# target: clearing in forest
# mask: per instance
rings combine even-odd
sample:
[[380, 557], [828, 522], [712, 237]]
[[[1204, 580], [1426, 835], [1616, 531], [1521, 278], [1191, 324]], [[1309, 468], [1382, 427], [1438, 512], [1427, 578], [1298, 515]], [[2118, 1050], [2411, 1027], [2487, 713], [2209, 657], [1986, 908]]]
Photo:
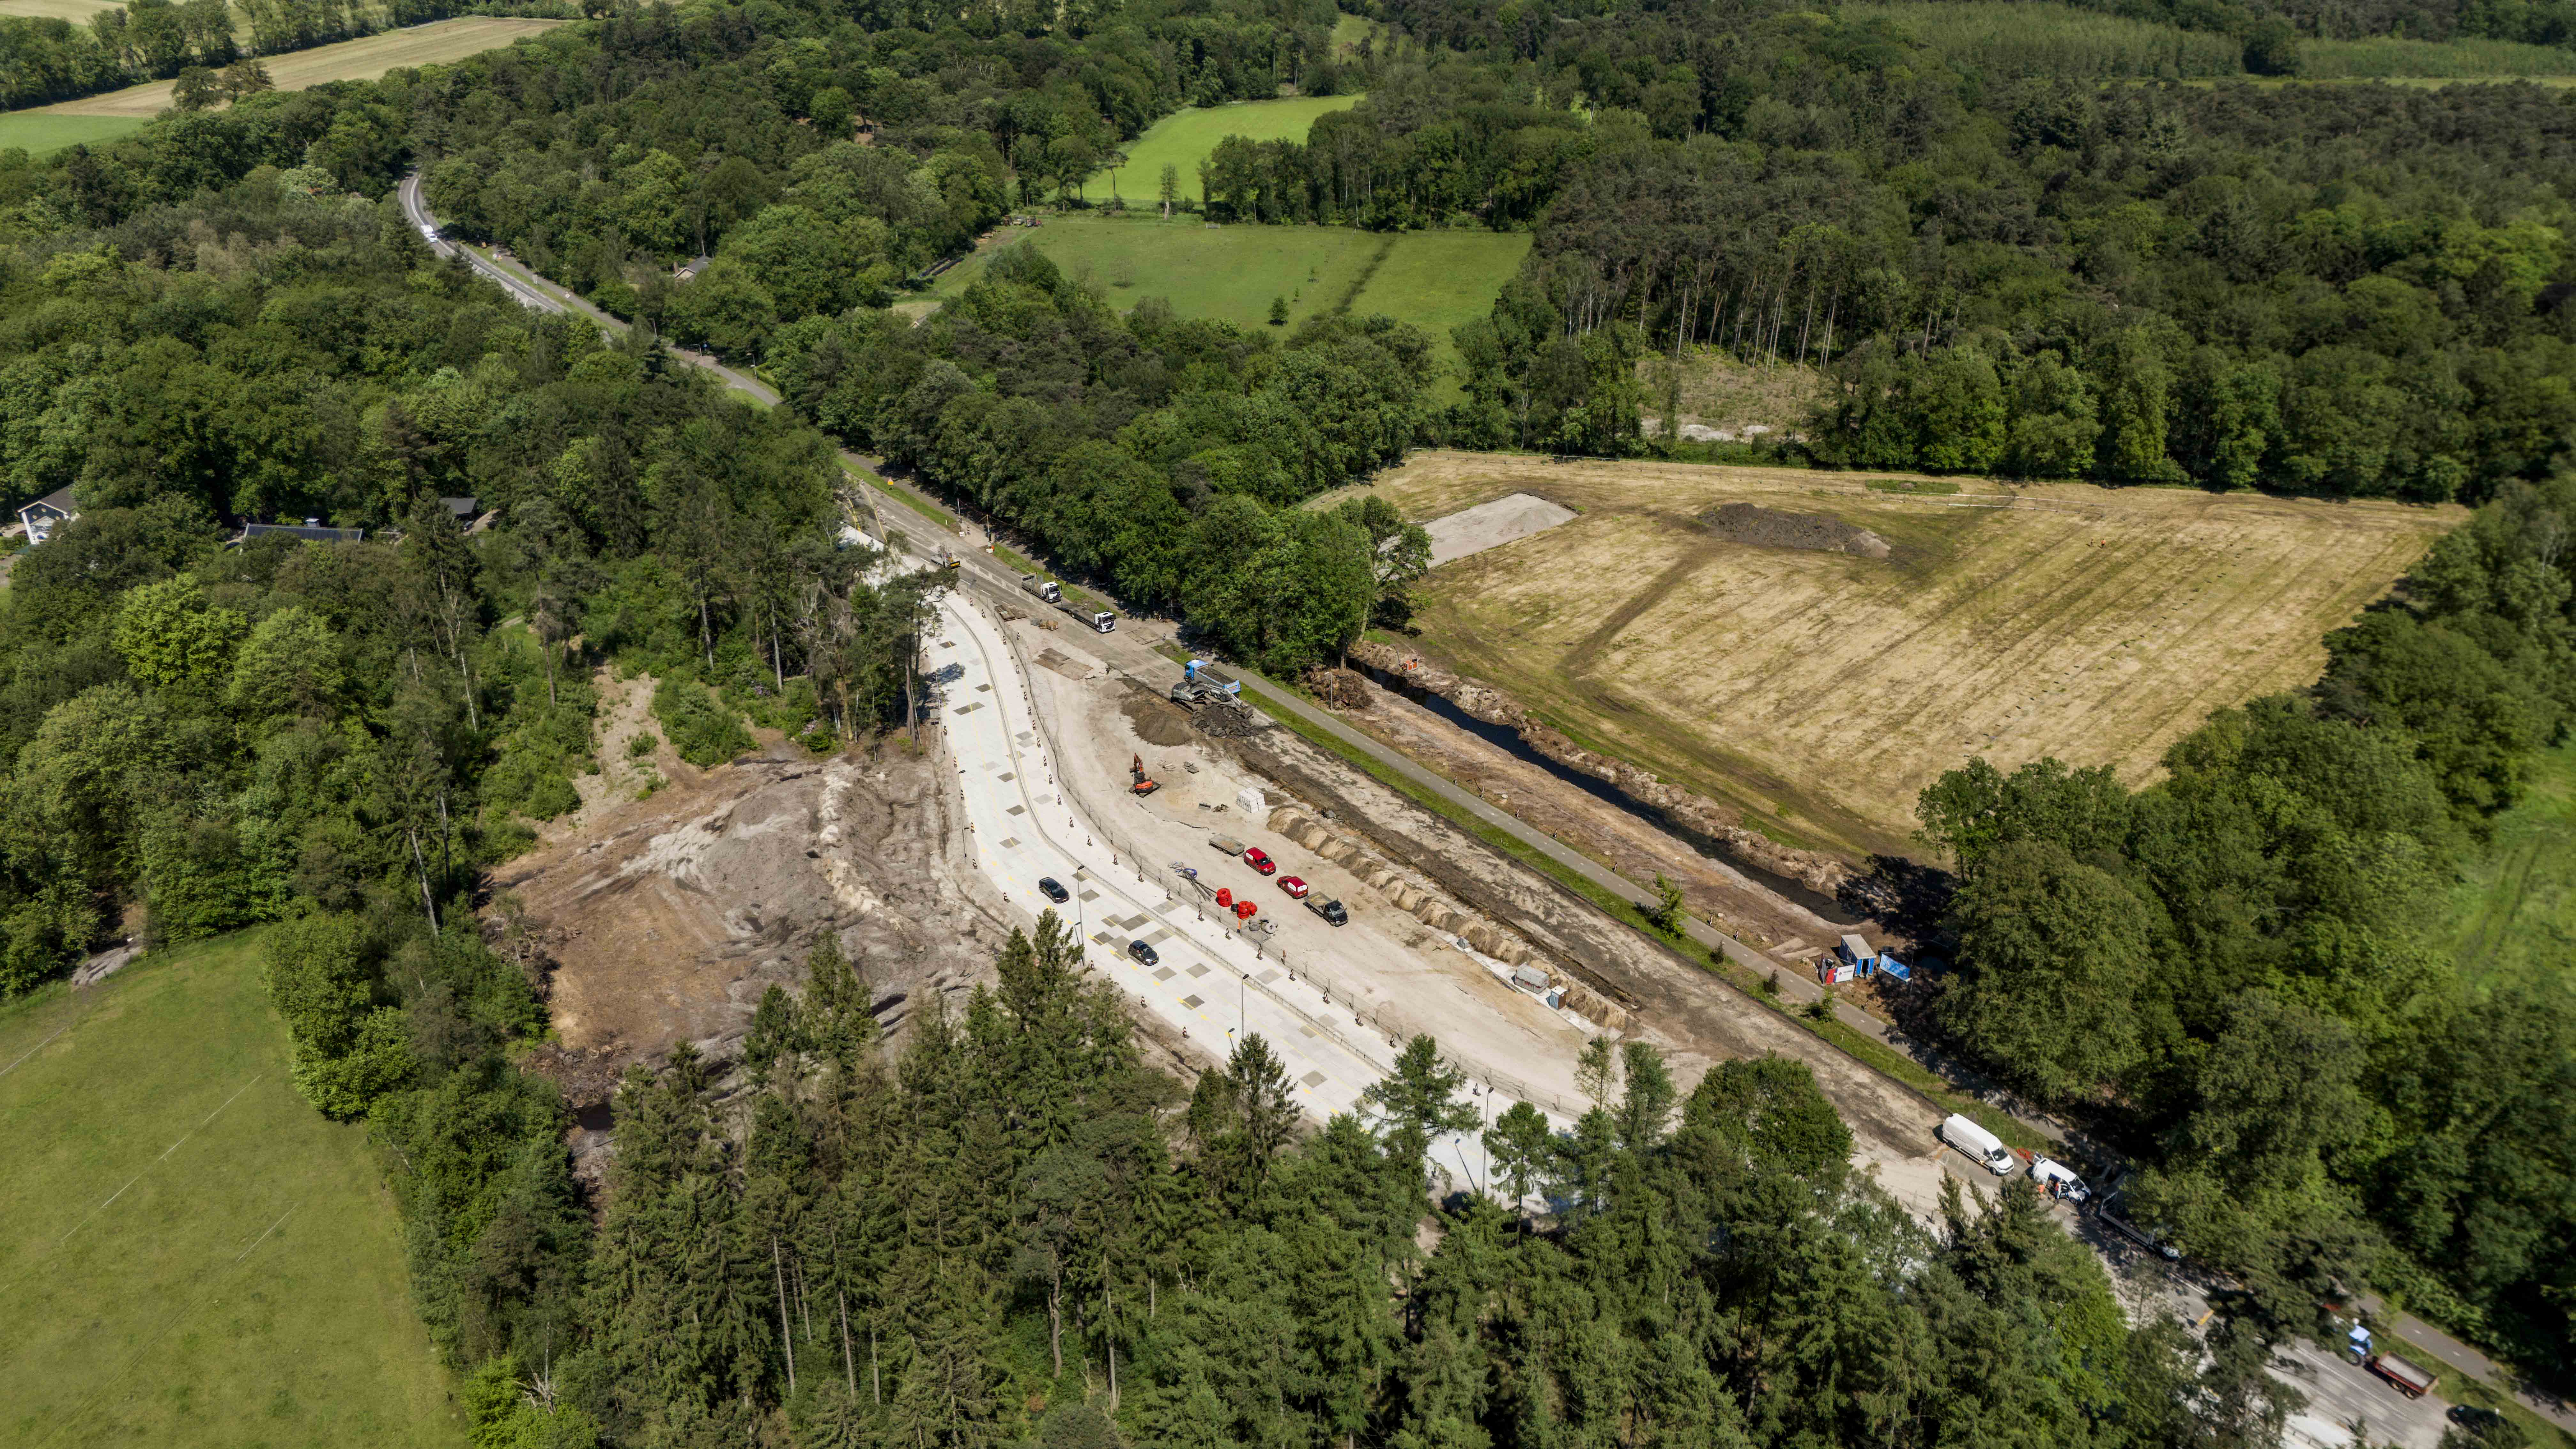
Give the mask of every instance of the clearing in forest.
[[2323, 664], [2322, 636], [2381, 595], [2461, 510], [2066, 484], [2034, 485], [1646, 462], [1554, 462], [1533, 458], [1429, 451], [1370, 484], [1418, 522], [1521, 491], [1578, 509], [1581, 518], [1434, 570], [1422, 586], [1413, 649], [1505, 690], [1576, 739], [1742, 810], [1745, 823], [1786, 844], [1852, 853], [1920, 853], [1910, 838], [1916, 795], [1942, 772], [1980, 754], [2007, 770], [2048, 754], [2080, 766], [2111, 764], [2132, 785], [2149, 780], [2166, 748], [2217, 709], [2314, 681]]
[[[1530, 247], [1531, 236], [1480, 231], [1375, 233], [1345, 227], [1237, 225], [1212, 226], [1195, 217], [1160, 218], [1072, 215], [1020, 232], [1009, 230], [938, 279], [934, 296], [960, 293], [1007, 245], [1033, 245], [1067, 273], [1098, 285], [1122, 312], [1148, 296], [1169, 300], [1178, 315], [1228, 321], [1249, 331], [1284, 334], [1311, 318], [1343, 309], [1357, 316], [1383, 312], [1424, 331], [1445, 374], [1455, 374], [1452, 328], [1487, 311]], [[1288, 322], [1277, 329], [1267, 323], [1273, 298], [1288, 300]], [[1456, 378], [1444, 375], [1445, 396], [1455, 397]]]
[[0, 112], [0, 149], [23, 148], [35, 159], [42, 159], [66, 147], [76, 144], [100, 145], [140, 131], [148, 117], [137, 116], [60, 115], [39, 111]]
[[290, 1086], [287, 1036], [267, 1001], [255, 931], [150, 956], [86, 991], [58, 987], [0, 1010], [0, 1257], [0, 1364], [0, 1441], [31, 1446], [111, 1443], [450, 1446], [464, 1439], [406, 1281], [402, 1228], [359, 1125], [330, 1124]]
[[1115, 192], [1133, 206], [1159, 201], [1160, 169], [1167, 163], [1176, 169], [1179, 198], [1195, 202], [1203, 199], [1197, 167], [1227, 136], [1240, 136], [1253, 141], [1291, 140], [1303, 144], [1314, 121], [1323, 114], [1355, 106], [1363, 95], [1353, 94], [1241, 102], [1216, 107], [1183, 109], [1156, 123], [1125, 147], [1124, 164], [1104, 169], [1085, 183], [1085, 195], [1096, 202]]
[[[395, 69], [453, 62], [566, 23], [560, 20], [501, 17], [461, 17], [318, 47], [260, 58], [278, 90], [299, 90], [331, 81], [376, 79]], [[71, 116], [151, 117], [170, 106], [175, 82], [161, 81], [17, 113]]]
[[2484, 855], [2465, 868], [2450, 922], [2438, 940], [2474, 987], [2498, 987], [2518, 982], [2576, 989], [2576, 874], [2576, 744], [2565, 744], [2536, 756], [2524, 800], [2495, 819]]

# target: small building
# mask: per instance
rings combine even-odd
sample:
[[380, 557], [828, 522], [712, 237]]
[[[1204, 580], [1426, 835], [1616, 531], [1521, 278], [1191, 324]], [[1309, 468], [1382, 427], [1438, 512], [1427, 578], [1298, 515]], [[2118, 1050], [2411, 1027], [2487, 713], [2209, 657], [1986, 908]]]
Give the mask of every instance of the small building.
[[67, 485], [21, 507], [18, 512], [30, 544], [38, 544], [47, 540], [54, 529], [78, 516], [78, 511], [73, 499], [71, 486]]
[[472, 496], [460, 497], [442, 496], [439, 501], [460, 523], [470, 523], [478, 514], [478, 499]]
[[1860, 934], [1842, 934], [1836, 953], [1844, 963], [1857, 966], [1873, 958], [1876, 953]]

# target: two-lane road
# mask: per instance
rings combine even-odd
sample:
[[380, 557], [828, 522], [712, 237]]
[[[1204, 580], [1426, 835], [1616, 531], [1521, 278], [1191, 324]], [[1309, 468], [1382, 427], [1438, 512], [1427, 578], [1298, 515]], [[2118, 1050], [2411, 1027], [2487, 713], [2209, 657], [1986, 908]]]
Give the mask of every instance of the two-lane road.
[[[609, 332], [624, 333], [630, 325], [575, 295], [552, 286], [531, 272], [465, 244], [445, 238], [425, 199], [420, 171], [408, 173], [396, 191], [406, 217], [439, 256], [461, 255], [476, 272], [504, 288], [521, 305], [537, 312], [582, 315]], [[750, 375], [722, 364], [711, 356], [674, 347], [671, 353], [685, 363], [716, 375], [730, 387], [766, 406], [775, 406], [780, 400], [776, 392]], [[878, 466], [854, 455], [843, 455], [873, 469]]]

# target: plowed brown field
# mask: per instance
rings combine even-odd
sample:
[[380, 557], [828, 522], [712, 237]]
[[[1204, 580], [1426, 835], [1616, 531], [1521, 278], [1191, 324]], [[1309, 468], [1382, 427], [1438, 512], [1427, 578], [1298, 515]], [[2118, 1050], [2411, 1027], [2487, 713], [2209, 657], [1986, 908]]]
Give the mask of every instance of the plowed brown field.
[[[2005, 770], [2048, 754], [2078, 765], [2112, 764], [2133, 785], [2151, 779], [2166, 748], [2215, 710], [2313, 681], [2323, 664], [2322, 636], [2382, 594], [2463, 511], [2159, 489], [1940, 481], [1956, 493], [1886, 491], [1914, 480], [1880, 475], [1423, 452], [1371, 485], [1419, 521], [1522, 490], [1580, 510], [1577, 520], [1437, 569], [1424, 583], [1414, 648], [1509, 692], [1574, 738], [1743, 809], [1747, 823], [1786, 843], [1851, 852], [1920, 853], [1910, 839], [1916, 795], [1943, 771], [1981, 754]], [[1818, 515], [1868, 529], [1892, 544], [1887, 558], [1727, 542], [1698, 517], [1728, 501]]]

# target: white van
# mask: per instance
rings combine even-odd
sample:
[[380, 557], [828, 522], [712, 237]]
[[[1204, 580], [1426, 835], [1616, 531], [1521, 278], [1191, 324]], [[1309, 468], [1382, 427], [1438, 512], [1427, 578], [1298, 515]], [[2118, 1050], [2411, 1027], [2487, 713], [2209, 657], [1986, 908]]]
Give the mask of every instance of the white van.
[[2075, 1203], [2083, 1203], [2089, 1196], [2089, 1191], [2079, 1176], [2062, 1164], [2044, 1156], [2033, 1158], [2029, 1173], [2043, 1193]]
[[1954, 1114], [1941, 1123], [1940, 1135], [1950, 1145], [1977, 1160], [1990, 1171], [1999, 1176], [2011, 1175], [2016, 1165], [2016, 1158], [1995, 1135], [1964, 1115]]

